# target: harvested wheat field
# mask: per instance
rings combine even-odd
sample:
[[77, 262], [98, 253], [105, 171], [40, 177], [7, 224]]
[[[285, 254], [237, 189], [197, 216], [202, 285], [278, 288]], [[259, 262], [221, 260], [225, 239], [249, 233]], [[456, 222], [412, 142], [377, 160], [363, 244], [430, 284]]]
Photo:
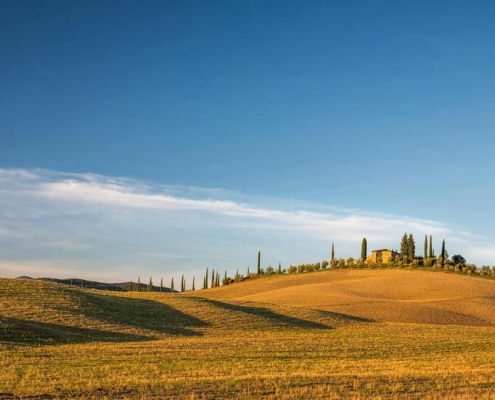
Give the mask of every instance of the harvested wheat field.
[[495, 326], [495, 281], [465, 276], [427, 271], [399, 270], [355, 270], [349, 269], [310, 274], [250, 280], [236, 288], [227, 286], [199, 293], [199, 295], [213, 299], [286, 305], [345, 314], [375, 321], [450, 325]]
[[180, 294], [135, 292], [100, 292], [47, 282], [0, 279], [0, 399], [42, 398], [139, 399], [156, 398], [179, 399], [364, 399], [371, 398], [438, 399], [493, 398], [495, 394], [495, 350], [492, 345], [495, 329], [492, 315], [495, 281], [437, 272], [390, 270], [337, 270], [289, 276], [262, 277], [223, 287]]

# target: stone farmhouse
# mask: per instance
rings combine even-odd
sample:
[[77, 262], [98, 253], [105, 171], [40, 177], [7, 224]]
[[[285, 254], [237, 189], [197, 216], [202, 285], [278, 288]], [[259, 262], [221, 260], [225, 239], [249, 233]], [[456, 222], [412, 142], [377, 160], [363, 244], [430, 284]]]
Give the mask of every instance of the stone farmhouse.
[[394, 260], [395, 258], [400, 256], [401, 255], [397, 252], [393, 250], [387, 249], [381, 249], [379, 250], [373, 250], [371, 255], [367, 257], [366, 262], [367, 263], [376, 263], [380, 261], [384, 263], [388, 263]]

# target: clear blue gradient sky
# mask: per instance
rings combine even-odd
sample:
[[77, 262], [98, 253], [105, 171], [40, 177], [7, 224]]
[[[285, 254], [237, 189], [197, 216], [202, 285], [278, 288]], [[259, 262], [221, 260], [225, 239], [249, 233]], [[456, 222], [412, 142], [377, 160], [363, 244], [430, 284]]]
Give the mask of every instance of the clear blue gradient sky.
[[[196, 200], [223, 193], [220, 201], [237, 201], [272, 211], [320, 211], [329, 207], [390, 216], [394, 219], [427, 221], [444, 226], [456, 241], [456, 232], [472, 235], [455, 253], [470, 254], [474, 262], [495, 264], [495, 253], [488, 252], [495, 240], [492, 226], [495, 219], [493, 150], [495, 146], [495, 3], [487, 1], [464, 2], [328, 1], [6, 1], [0, 3], [0, 166], [3, 170], [1, 204], [19, 204], [30, 192], [27, 182], [38, 187], [41, 181], [62, 184], [75, 179], [87, 182], [87, 174], [98, 176], [96, 185], [106, 185], [114, 176], [127, 179], [118, 189], [155, 195], [174, 186], [181, 196]], [[286, 254], [301, 239], [281, 237], [276, 245], [259, 228], [237, 227], [220, 229], [214, 245], [231, 259], [221, 267], [234, 268], [234, 252], [242, 267], [250, 263], [256, 248], [271, 247], [276, 254]], [[52, 263], [56, 255], [36, 250], [35, 239], [22, 245], [14, 240], [17, 220], [0, 210], [0, 257], [10, 269], [15, 262]], [[188, 269], [191, 262], [177, 262], [187, 253], [199, 266], [209, 263], [193, 250], [203, 234], [212, 234], [191, 222], [173, 235], [182, 253], [165, 267], [150, 264], [149, 268]], [[105, 258], [104, 250], [96, 252], [88, 237], [81, 244], [55, 222], [58, 215], [54, 210], [47, 222], [65, 238], [53, 238], [52, 242], [79, 243], [79, 250], [66, 259], [84, 265], [83, 248], [96, 260]], [[339, 242], [339, 230], [329, 230], [320, 238], [322, 251], [294, 253], [283, 262], [314, 261], [327, 252], [331, 241]], [[12, 176], [32, 174], [21, 189], [13, 189]], [[30, 210], [49, 206], [33, 197], [29, 198]], [[389, 236], [375, 242], [386, 247], [399, 247]], [[146, 230], [134, 221], [143, 238], [156, 234], [151, 227]], [[425, 231], [413, 230], [420, 249]], [[486, 253], [473, 253], [481, 240]], [[360, 255], [349, 246], [344, 257]], [[76, 223], [89, 217], [79, 210]], [[160, 253], [159, 249], [141, 250], [137, 253]], [[109, 224], [107, 235], [120, 228]], [[356, 230], [356, 244], [365, 235]], [[33, 226], [24, 221], [26, 235]], [[124, 245], [116, 239], [115, 248]]]

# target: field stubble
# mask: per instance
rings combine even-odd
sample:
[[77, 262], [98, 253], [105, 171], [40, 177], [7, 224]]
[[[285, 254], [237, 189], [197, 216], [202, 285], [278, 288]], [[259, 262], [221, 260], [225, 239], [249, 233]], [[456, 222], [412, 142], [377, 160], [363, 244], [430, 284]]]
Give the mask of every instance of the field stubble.
[[[492, 345], [494, 327], [380, 322], [301, 305], [294, 306], [273, 303], [226, 299], [226, 289], [200, 292], [201, 296], [139, 293], [98, 293], [54, 285], [0, 279], [1, 292], [0, 301], [0, 398], [38, 396], [69, 398], [155, 398], [159, 397], [192, 399], [247, 398], [410, 398], [491, 398], [495, 396], [495, 351]], [[22, 339], [17, 336], [27, 325], [31, 330]]]

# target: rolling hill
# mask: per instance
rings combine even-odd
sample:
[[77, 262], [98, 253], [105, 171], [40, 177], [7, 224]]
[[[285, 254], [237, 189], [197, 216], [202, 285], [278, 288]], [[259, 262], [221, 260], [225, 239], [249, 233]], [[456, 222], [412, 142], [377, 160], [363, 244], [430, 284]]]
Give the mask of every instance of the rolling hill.
[[194, 295], [221, 301], [248, 302], [331, 312], [381, 322], [421, 323], [446, 325], [495, 326], [495, 281], [466, 276], [425, 271], [403, 270], [355, 270], [349, 269], [307, 274], [273, 277], [249, 280], [245, 282], [193, 293]]
[[172, 295], [168, 293], [128, 292], [89, 290], [44, 280], [22, 279], [0, 279], [0, 341], [32, 341], [42, 343], [59, 342], [149, 340], [176, 334], [200, 334], [209, 329], [225, 329], [225, 321], [229, 321], [229, 328], [271, 330], [292, 328], [331, 328], [345, 324], [360, 322], [381, 322], [495, 327], [495, 281], [459, 275], [398, 269], [394, 270], [339, 270], [305, 274], [256, 278], [217, 288]]
[[495, 331], [495, 321], [492, 315], [495, 298], [495, 281], [460, 275], [411, 270], [339, 270], [287, 276], [261, 277], [222, 287], [179, 294], [164, 293], [104, 291], [30, 279], [0, 279], [0, 398], [103, 398], [248, 399], [306, 398], [317, 399], [340, 398], [493, 398], [495, 385], [495, 353], [490, 339]]

